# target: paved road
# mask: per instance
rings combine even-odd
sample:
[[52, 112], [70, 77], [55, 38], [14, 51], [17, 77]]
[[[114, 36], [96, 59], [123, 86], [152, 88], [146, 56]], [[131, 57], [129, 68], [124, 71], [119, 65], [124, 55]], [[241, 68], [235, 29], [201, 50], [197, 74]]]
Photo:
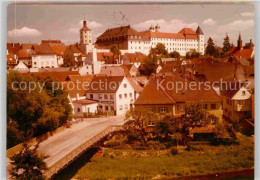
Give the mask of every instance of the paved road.
[[[76, 148], [84, 142], [90, 139], [94, 136], [108, 127], [112, 125], [122, 125], [124, 122], [124, 115], [119, 115], [121, 116], [116, 116], [105, 118], [92, 118], [84, 119], [84, 121], [71, 126], [71, 128], [68, 128], [63, 131], [53, 135], [46, 140], [42, 142], [41, 143], [38, 150], [45, 153], [45, 155], [46, 155], [50, 156], [45, 160], [46, 162], [48, 167], [52, 166], [55, 163], [61, 159], [68, 153], [75, 149]], [[11, 176], [7, 175], [7, 179]]]

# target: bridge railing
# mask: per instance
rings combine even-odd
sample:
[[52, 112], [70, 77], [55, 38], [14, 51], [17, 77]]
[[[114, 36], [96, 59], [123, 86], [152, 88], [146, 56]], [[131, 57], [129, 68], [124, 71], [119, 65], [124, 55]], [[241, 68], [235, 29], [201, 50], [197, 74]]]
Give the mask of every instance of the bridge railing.
[[49, 166], [47, 171], [43, 174], [48, 178], [51, 178], [52, 176], [72, 162], [74, 160], [89, 148], [107, 135], [111, 132], [123, 129], [121, 125], [113, 125], [115, 126], [111, 126], [102, 131], [90, 139], [84, 142], [75, 149], [70, 152], [67, 154], [60, 160]]

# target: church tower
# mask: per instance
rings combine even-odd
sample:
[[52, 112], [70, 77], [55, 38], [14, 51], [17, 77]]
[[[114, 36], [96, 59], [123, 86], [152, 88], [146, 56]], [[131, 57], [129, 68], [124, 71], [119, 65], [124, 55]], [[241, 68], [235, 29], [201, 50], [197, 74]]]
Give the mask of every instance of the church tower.
[[90, 51], [91, 53], [93, 49], [92, 38], [91, 29], [87, 27], [87, 22], [84, 17], [83, 26], [80, 30], [80, 42], [78, 46], [79, 49], [87, 55]]
[[83, 26], [80, 30], [80, 44], [91, 44], [92, 42], [91, 28], [90, 30], [87, 26], [87, 22], [84, 18], [83, 25]]
[[241, 36], [240, 32], [239, 34], [239, 37], [237, 41], [237, 49], [239, 50], [243, 48]]
[[205, 47], [204, 46], [204, 34], [201, 28], [200, 27], [199, 25], [196, 31], [196, 33], [198, 37], [198, 52], [201, 52], [199, 53], [204, 54]]

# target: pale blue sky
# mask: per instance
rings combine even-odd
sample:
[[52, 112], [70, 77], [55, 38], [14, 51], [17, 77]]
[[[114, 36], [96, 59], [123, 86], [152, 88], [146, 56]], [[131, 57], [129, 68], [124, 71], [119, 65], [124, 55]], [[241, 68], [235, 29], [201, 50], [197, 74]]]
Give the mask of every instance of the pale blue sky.
[[[108, 28], [129, 24], [137, 30], [147, 30], [152, 23], [153, 25], [160, 24], [162, 32], [177, 32], [184, 27], [190, 27], [195, 30], [199, 23], [205, 35], [207, 40], [210, 35], [217, 45], [222, 45], [225, 33], [229, 34], [231, 40], [236, 44], [239, 31], [242, 35], [243, 43], [248, 42], [250, 38], [254, 40], [254, 6], [251, 4], [220, 4], [174, 4], [160, 5], [156, 4], [120, 5], [88, 5], [84, 4], [78, 5], [74, 4], [66, 5], [17, 5], [16, 10], [16, 31], [15, 28], [15, 10], [14, 5], [8, 5], [8, 42], [13, 42], [38, 43], [43, 39], [61, 39], [65, 44], [79, 42], [79, 30], [82, 26], [80, 22], [85, 16], [89, 26], [92, 30], [93, 40]], [[121, 13], [126, 17], [123, 21]]]

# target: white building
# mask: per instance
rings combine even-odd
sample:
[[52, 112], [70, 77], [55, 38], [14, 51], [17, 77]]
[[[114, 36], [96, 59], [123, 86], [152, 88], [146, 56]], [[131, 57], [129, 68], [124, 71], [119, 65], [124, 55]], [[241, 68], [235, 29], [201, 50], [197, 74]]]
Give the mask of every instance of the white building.
[[33, 54], [32, 57], [32, 68], [57, 68], [58, 66], [57, 57], [56, 53], [52, 50], [49, 44], [41, 44]]
[[98, 100], [99, 102], [99, 106], [98, 108], [99, 112], [109, 112], [118, 115], [126, 113], [134, 103], [134, 90], [127, 78], [123, 76], [96, 76], [91, 83], [90, 86], [89, 90], [86, 91], [86, 95], [87, 99]]
[[105, 49], [109, 49], [116, 44], [123, 54], [128, 52], [129, 53], [133, 53], [140, 52], [144, 54], [149, 54], [150, 49], [155, 47], [159, 43], [164, 44], [166, 48], [169, 53], [175, 51], [179, 52], [183, 56], [192, 49], [194, 49], [204, 55], [204, 35], [199, 25], [196, 32], [190, 28], [184, 28], [177, 33], [172, 33], [160, 32], [160, 28], [158, 25], [155, 27], [151, 26], [149, 30], [145, 31], [139, 32], [130, 27], [130, 26], [123, 26], [115, 28], [108, 29], [102, 34], [97, 38], [96, 44], [101, 48]]

